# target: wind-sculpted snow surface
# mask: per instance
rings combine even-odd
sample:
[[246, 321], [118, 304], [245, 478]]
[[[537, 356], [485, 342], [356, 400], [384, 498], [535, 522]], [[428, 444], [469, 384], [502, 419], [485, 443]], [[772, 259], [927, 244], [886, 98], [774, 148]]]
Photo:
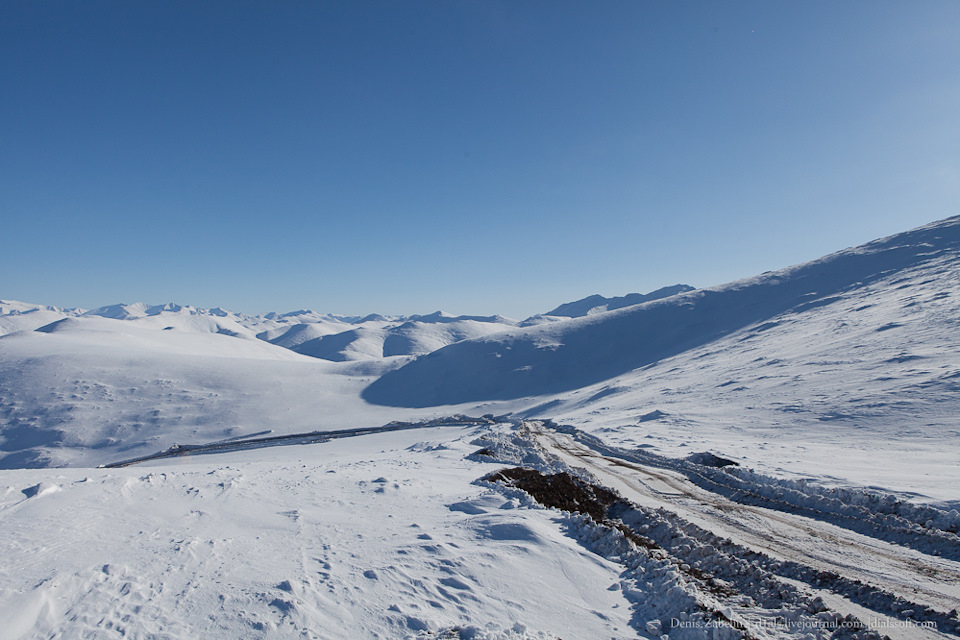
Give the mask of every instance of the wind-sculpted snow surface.
[[566, 516], [523, 507], [518, 500], [473, 482], [493, 465], [468, 459], [480, 430], [509, 429], [488, 424], [482, 427], [430, 427], [372, 434], [307, 446], [279, 447], [164, 460], [121, 469], [0, 470], [0, 635], [6, 640], [51, 638], [204, 639], [216, 640], [257, 639], [539, 640], [634, 637], [629, 600], [619, 588], [621, 565], [589, 552], [557, 526]]
[[496, 336], [456, 343], [422, 357], [378, 379], [363, 392], [367, 401], [394, 406], [420, 407], [558, 394], [585, 387], [696, 348], [749, 326], [763, 322], [788, 311], [797, 312], [831, 304], [861, 288], [882, 279], [893, 280], [899, 271], [934, 261], [956, 264], [960, 245], [960, 217], [950, 219], [833, 254], [822, 259], [712, 289], [694, 291], [635, 306], [567, 321], [516, 329]]

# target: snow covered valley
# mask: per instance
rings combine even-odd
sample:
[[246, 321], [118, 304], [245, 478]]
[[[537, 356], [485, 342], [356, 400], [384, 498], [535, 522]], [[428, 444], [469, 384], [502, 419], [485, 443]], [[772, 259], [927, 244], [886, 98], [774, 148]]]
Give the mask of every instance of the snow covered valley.
[[499, 316], [344, 317], [305, 311], [255, 316], [175, 305], [118, 305], [87, 311], [0, 301], [0, 637], [5, 638], [698, 638], [940, 638], [960, 636], [960, 386], [960, 218], [953, 218], [804, 264], [703, 291], [680, 285], [646, 297], [590, 298], [520, 322]]

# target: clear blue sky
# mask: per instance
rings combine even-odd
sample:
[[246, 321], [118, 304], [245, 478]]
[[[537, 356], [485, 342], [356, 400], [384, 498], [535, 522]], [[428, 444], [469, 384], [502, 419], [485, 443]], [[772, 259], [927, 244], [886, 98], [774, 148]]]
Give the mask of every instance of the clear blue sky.
[[960, 212], [960, 1], [905, 1], [556, 2], [552, 1], [224, 2], [4, 0], [0, 10], [0, 298], [83, 308], [132, 301], [219, 306], [250, 313], [308, 307], [338, 313], [500, 313], [520, 318], [595, 292], [610, 296], [682, 282], [705, 287], [794, 263]]

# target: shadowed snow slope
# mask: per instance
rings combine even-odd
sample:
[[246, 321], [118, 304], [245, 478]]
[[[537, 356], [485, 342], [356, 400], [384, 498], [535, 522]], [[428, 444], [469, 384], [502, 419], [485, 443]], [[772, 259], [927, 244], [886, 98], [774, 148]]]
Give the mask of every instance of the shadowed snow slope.
[[799, 313], [841, 301], [880, 279], [894, 280], [897, 273], [935, 263], [956, 270], [960, 238], [960, 217], [955, 217], [806, 263], [711, 289], [691, 291], [665, 299], [567, 321], [514, 329], [498, 335], [452, 344], [382, 376], [362, 393], [366, 401], [393, 406], [422, 407], [556, 394], [582, 388], [677, 355], [789, 311]]

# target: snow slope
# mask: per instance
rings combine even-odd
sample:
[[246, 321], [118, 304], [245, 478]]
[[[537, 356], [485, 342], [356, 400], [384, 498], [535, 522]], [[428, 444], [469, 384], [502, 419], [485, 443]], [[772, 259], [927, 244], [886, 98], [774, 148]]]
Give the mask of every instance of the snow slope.
[[[76, 317], [79, 312], [7, 303], [0, 319], [22, 324], [0, 342], [0, 466], [98, 464], [171, 446], [269, 430], [282, 433], [376, 425], [392, 420], [460, 413], [503, 413], [554, 418], [600, 435], [616, 445], [651, 448], [670, 456], [708, 449], [770, 474], [819, 478], [830, 483], [873, 485], [927, 499], [958, 500], [960, 483], [957, 388], [960, 362], [956, 347], [960, 275], [957, 264], [957, 217], [815, 261], [710, 290], [690, 292], [639, 305], [573, 319], [546, 316], [519, 324], [499, 317], [452, 317], [439, 313], [408, 318], [335, 316], [303, 311], [254, 317], [177, 305], [114, 305]], [[37, 327], [40, 311], [59, 323]], [[430, 351], [408, 365], [410, 355]]]
[[370, 405], [359, 397], [360, 390], [385, 371], [405, 363], [411, 354], [424, 353], [461, 339], [489, 334], [516, 324], [504, 318], [454, 317], [440, 313], [410, 318], [365, 317], [353, 318], [304, 311], [253, 317], [218, 309], [208, 310], [182, 305], [117, 304], [84, 312], [4, 302], [0, 325], [11, 329], [0, 337], [0, 469], [30, 466], [95, 465], [163, 449], [177, 443], [206, 441], [268, 430], [283, 433], [377, 425], [395, 419], [438, 416], [438, 410], [403, 411]]
[[396, 406], [426, 406], [542, 395], [569, 391], [596, 383], [699, 347], [751, 325], [757, 326], [789, 311], [799, 312], [845, 300], [879, 279], [897, 287], [897, 272], [921, 269], [928, 264], [945, 265], [952, 273], [957, 267], [960, 244], [960, 217], [951, 219], [840, 252], [812, 262], [711, 289], [693, 291], [652, 302], [564, 322], [521, 328], [487, 338], [461, 342], [429, 354], [379, 379], [363, 393], [369, 401]]
[[582, 427], [622, 446], [651, 448], [672, 456], [707, 450], [778, 475], [815, 476], [832, 482], [872, 485], [942, 500], [960, 500], [960, 425], [960, 352], [960, 271], [952, 251], [852, 289], [828, 303], [792, 309], [718, 339], [609, 380], [567, 393], [543, 397], [527, 413], [548, 415]]
[[[364, 426], [413, 417], [514, 412], [527, 417], [549, 417], [584, 428], [622, 446], [650, 447], [669, 456], [711, 450], [772, 474], [816, 477], [838, 484], [865, 484], [939, 500], [958, 500], [957, 385], [960, 362], [956, 347], [960, 276], [957, 265], [957, 217], [815, 261], [710, 290], [689, 292], [636, 306], [569, 320], [548, 316], [519, 323], [498, 317], [347, 317], [303, 311], [254, 317], [177, 305], [114, 305], [76, 317], [79, 312], [7, 303], [0, 319], [22, 324], [0, 342], [0, 466], [98, 464], [170, 446], [268, 430], [283, 433]], [[58, 323], [38, 327], [41, 311]], [[338, 362], [304, 357], [295, 350], [325, 356]], [[411, 355], [437, 349], [407, 365]], [[322, 355], [311, 350], [322, 344], [331, 348]]]

